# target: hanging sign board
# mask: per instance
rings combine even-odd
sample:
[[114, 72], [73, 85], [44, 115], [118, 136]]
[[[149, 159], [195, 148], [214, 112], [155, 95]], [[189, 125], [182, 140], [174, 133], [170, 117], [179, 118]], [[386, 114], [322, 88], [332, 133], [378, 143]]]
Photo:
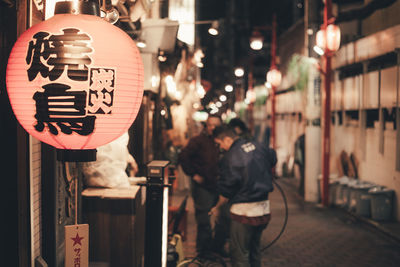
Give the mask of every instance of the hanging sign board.
[[65, 267], [89, 267], [89, 224], [78, 224], [76, 225], [69, 225], [65, 226]]

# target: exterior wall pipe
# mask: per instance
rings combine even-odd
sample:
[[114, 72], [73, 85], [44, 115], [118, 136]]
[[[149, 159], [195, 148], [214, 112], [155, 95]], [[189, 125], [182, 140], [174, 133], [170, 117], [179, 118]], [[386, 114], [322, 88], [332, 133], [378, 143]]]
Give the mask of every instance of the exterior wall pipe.
[[[271, 91], [272, 91], [271, 96], [271, 144], [273, 149], [276, 149], [276, 86], [272, 85], [270, 86], [272, 86]], [[275, 68], [276, 68], [276, 16], [274, 13], [273, 17], [272, 26], [272, 33], [271, 54], [271, 64], [270, 68], [271, 70]]]
[[[325, 74], [324, 85], [325, 89], [323, 95], [323, 103], [324, 107], [323, 112], [323, 119], [322, 121], [323, 125], [322, 129], [323, 133], [322, 148], [322, 203], [325, 207], [329, 205], [329, 175], [330, 171], [329, 167], [330, 157], [330, 136], [331, 106], [331, 74], [332, 70], [331, 63], [332, 54], [326, 46], [324, 55], [325, 59], [324, 64]], [[332, 4], [331, 0], [325, 0], [324, 13], [324, 22], [323, 27], [326, 29], [330, 20], [332, 16]]]

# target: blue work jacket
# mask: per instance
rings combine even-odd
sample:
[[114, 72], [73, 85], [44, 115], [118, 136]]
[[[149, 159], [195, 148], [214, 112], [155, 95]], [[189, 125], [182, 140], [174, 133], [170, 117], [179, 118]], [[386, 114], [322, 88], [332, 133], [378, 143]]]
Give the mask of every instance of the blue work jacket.
[[268, 193], [273, 191], [272, 178], [273, 180], [272, 169], [277, 161], [276, 152], [272, 149], [266, 147], [254, 141], [248, 141], [238, 138], [231, 146], [222, 159], [220, 164], [220, 176], [218, 180], [218, 190], [221, 195], [229, 199], [231, 204], [238, 203], [256, 202], [268, 199]]

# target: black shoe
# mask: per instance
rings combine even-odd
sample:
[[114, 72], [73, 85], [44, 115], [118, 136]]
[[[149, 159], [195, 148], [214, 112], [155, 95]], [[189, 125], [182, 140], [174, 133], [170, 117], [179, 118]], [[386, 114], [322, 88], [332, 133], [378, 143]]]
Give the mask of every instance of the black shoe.
[[196, 258], [200, 260], [204, 260], [209, 259], [212, 257], [213, 253], [213, 252], [209, 250], [206, 250], [202, 251], [198, 251]]
[[227, 252], [223, 249], [220, 249], [212, 251], [219, 256], [223, 258], [229, 258], [230, 256], [228, 252]]

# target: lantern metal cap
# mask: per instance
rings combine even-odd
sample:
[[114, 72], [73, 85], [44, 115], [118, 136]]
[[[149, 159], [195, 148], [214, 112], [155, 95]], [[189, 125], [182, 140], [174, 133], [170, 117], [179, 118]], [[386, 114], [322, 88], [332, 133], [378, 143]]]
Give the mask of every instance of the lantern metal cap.
[[97, 150], [95, 149], [72, 150], [66, 149], [57, 149], [57, 159], [58, 161], [67, 162], [85, 162], [96, 161], [96, 154]]
[[94, 1], [63, 1], [61, 2], [57, 2], [55, 6], [55, 9], [54, 14], [84, 14], [91, 15], [100, 16], [100, 8], [98, 3]]

